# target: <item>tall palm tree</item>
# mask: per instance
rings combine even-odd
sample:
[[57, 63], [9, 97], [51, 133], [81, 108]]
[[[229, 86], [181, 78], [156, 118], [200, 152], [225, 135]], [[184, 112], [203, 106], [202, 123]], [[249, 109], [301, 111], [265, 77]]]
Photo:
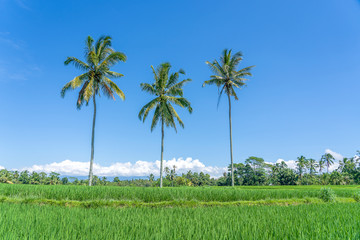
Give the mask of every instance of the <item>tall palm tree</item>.
[[300, 180], [302, 179], [302, 175], [304, 172], [307, 165], [307, 159], [303, 156], [299, 156], [301, 157], [298, 157], [296, 162], [297, 164], [297, 168], [299, 173], [300, 179]]
[[229, 109], [229, 118], [230, 140], [230, 146], [231, 168], [231, 176], [232, 178], [231, 183], [234, 187], [234, 173], [233, 160], [232, 137], [231, 109], [231, 96], [238, 100], [235, 90], [235, 88], [240, 88], [247, 84], [245, 82], [247, 76], [252, 76], [250, 70], [255, 66], [251, 66], [238, 70], [237, 67], [243, 59], [243, 56], [241, 52], [237, 52], [232, 57], [232, 50], [225, 49], [222, 54], [220, 58], [220, 64], [216, 59], [212, 62], [207, 61], [206, 65], [207, 63], [214, 74], [210, 76], [210, 80], [205, 81], [202, 86], [209, 85], [216, 85], [219, 89], [219, 98], [218, 103], [223, 92], [225, 92], [228, 97]]
[[327, 167], [327, 173], [329, 173], [329, 168], [333, 163], [334, 165], [334, 162], [335, 158], [329, 153], [325, 153], [327, 154], [324, 154], [321, 158], [325, 163]]
[[126, 54], [114, 50], [111, 46], [112, 44], [110, 36], [102, 36], [95, 43], [92, 37], [88, 36], [85, 42], [85, 62], [82, 61], [74, 57], [68, 57], [64, 63], [65, 65], [72, 64], [84, 73], [76, 77], [64, 86], [61, 91], [61, 96], [64, 97], [66, 92], [71, 89], [80, 88], [77, 101], [77, 107], [79, 110], [85, 101], [87, 106], [92, 97], [94, 108], [91, 144], [91, 153], [89, 175], [89, 186], [92, 186], [93, 172], [94, 150], [94, 138], [96, 114], [96, 103], [95, 96], [100, 94], [100, 90], [107, 97], [115, 100], [115, 93], [124, 101], [125, 96], [121, 89], [109, 78], [119, 78], [124, 75], [110, 70], [111, 67], [121, 61], [126, 62]]
[[141, 83], [140, 86], [142, 90], [156, 96], [155, 98], [145, 105], [143, 107], [140, 111], [138, 117], [144, 122], [151, 110], [155, 108], [151, 126], [151, 132], [160, 120], [161, 124], [161, 131], [162, 135], [161, 142], [161, 150], [160, 173], [160, 188], [163, 184], [163, 160], [164, 138], [164, 126], [169, 127], [173, 127], [177, 132], [175, 120], [176, 119], [180, 126], [184, 129], [184, 124], [175, 110], [172, 104], [188, 109], [189, 113], [192, 113], [192, 109], [189, 101], [183, 97], [183, 85], [186, 83], [191, 81], [191, 79], [186, 79], [179, 82], [179, 74], [185, 74], [184, 70], [179, 70], [179, 72], [169, 73], [171, 67], [170, 63], [163, 63], [158, 66], [156, 70], [151, 66], [154, 76], [154, 83], [151, 84], [147, 83]]
[[316, 169], [319, 165], [316, 160], [311, 158], [312, 159], [308, 159], [308, 166], [311, 177], [312, 175], [313, 177], [314, 173], [316, 173]]
[[319, 169], [320, 176], [322, 173], [323, 168], [324, 170], [325, 162], [323, 158], [322, 157], [319, 161], [318, 165]]

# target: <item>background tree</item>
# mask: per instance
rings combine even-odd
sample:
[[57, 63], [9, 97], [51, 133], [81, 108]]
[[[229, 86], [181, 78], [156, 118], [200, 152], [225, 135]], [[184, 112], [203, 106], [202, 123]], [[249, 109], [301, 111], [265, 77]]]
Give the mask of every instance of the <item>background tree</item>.
[[265, 162], [263, 158], [255, 157], [256, 156], [252, 156], [245, 160], [245, 163], [251, 167], [253, 171], [252, 173], [246, 174], [248, 175], [252, 175], [252, 178], [253, 180], [251, 185], [263, 185], [266, 179], [265, 172]]
[[65, 62], [64, 65], [72, 64], [77, 68], [85, 72], [84, 73], [76, 77], [62, 88], [61, 93], [61, 97], [65, 96], [66, 91], [80, 87], [81, 87], [78, 95], [77, 104], [77, 108], [80, 109], [84, 102], [88, 103], [92, 97], [94, 108], [91, 144], [91, 153], [89, 175], [89, 186], [92, 186], [94, 153], [94, 141], [96, 112], [96, 103], [95, 96], [100, 94], [100, 90], [106, 96], [115, 100], [114, 94], [117, 94], [123, 101], [126, 97], [120, 88], [109, 78], [119, 78], [124, 75], [110, 70], [111, 67], [121, 61], [125, 62], [126, 58], [125, 54], [116, 51], [111, 48], [112, 42], [111, 36], [101, 36], [94, 45], [93, 37], [88, 36], [86, 40], [85, 55], [86, 61], [84, 62], [74, 57], [68, 57]]
[[329, 153], [325, 153], [327, 154], [324, 154], [321, 158], [325, 163], [327, 167], [327, 173], [329, 173], [329, 168], [333, 163], [334, 165], [334, 162], [335, 158]]
[[302, 176], [306, 168], [307, 163], [307, 159], [303, 156], [299, 156], [301, 157], [298, 157], [296, 162], [297, 164], [297, 169], [299, 173], [300, 181], [302, 178]]
[[319, 166], [316, 160], [311, 158], [309, 159], [308, 160], [308, 167], [310, 175], [313, 176], [316, 172], [317, 167]]
[[179, 70], [179, 72], [169, 73], [171, 67], [170, 63], [163, 63], [155, 70], [153, 66], [151, 66], [155, 80], [153, 84], [145, 83], [141, 83], [140, 86], [142, 90], [156, 96], [155, 98], [145, 105], [143, 107], [140, 111], [138, 117], [144, 122], [150, 111], [155, 108], [151, 126], [151, 132], [160, 120], [161, 124], [161, 131], [162, 135], [161, 142], [161, 150], [160, 173], [160, 187], [163, 187], [163, 160], [164, 138], [164, 127], [173, 127], [177, 132], [175, 120], [176, 119], [180, 126], [184, 129], [184, 124], [175, 110], [172, 104], [188, 109], [189, 113], [192, 113], [192, 109], [189, 101], [183, 97], [183, 89], [184, 84], [191, 81], [191, 79], [186, 79], [179, 82], [179, 74], [185, 74], [184, 70]]
[[225, 49], [222, 54], [220, 58], [220, 64], [216, 59], [212, 62], [207, 61], [206, 65], [207, 63], [215, 75], [211, 75], [209, 80], [204, 82], [202, 86], [209, 85], [216, 85], [219, 89], [219, 100], [224, 91], [228, 97], [229, 109], [229, 118], [230, 140], [230, 146], [231, 168], [231, 185], [234, 186], [234, 171], [233, 160], [232, 137], [231, 109], [231, 96], [233, 96], [237, 101], [238, 99], [234, 88], [239, 88], [244, 87], [247, 76], [252, 76], [250, 70], [255, 66], [251, 66], [238, 70], [236, 69], [239, 64], [243, 58], [241, 52], [238, 52], [231, 56], [232, 50]]
[[319, 169], [320, 176], [322, 174], [322, 170], [323, 170], [325, 166], [325, 162], [323, 158], [322, 157], [319, 161], [318, 165]]

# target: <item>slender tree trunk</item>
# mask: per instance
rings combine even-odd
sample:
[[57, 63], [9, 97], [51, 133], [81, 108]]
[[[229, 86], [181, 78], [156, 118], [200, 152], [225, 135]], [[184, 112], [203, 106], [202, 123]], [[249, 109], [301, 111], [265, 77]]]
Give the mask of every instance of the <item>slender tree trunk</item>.
[[96, 107], [95, 94], [93, 97], [94, 110], [93, 119], [92, 132], [91, 149], [90, 169], [89, 172], [89, 186], [93, 185], [92, 184], [93, 176], [93, 170], [94, 152], [94, 138], [95, 130], [96, 112]]
[[327, 173], [329, 173], [329, 162], [327, 162]]
[[230, 137], [230, 148], [231, 164], [231, 186], [234, 186], [234, 172], [233, 161], [233, 157], [232, 140], [232, 131], [231, 114], [231, 101], [229, 93], [226, 95], [228, 95], [229, 105], [229, 121]]
[[163, 157], [164, 141], [164, 122], [162, 118], [162, 130], [161, 128], [162, 133], [161, 146], [161, 154], [160, 169], [160, 188], [162, 188], [163, 184]]

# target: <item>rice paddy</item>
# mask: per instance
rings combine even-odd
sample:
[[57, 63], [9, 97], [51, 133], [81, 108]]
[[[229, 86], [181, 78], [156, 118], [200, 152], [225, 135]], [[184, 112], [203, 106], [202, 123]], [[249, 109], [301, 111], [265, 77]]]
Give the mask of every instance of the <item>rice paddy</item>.
[[2, 239], [360, 239], [360, 204], [338, 204], [304, 205], [283, 207], [279, 206], [253, 206], [198, 208], [183, 208], [179, 207], [169, 208], [97, 208], [93, 209], [75, 208], [68, 208], [53, 206], [44, 206], [9, 204], [1, 203], [0, 208], [0, 235]]
[[229, 187], [216, 187], [152, 188], [118, 187], [52, 186], [14, 185], [0, 184], [0, 239], [360, 239], [360, 203], [355, 199], [360, 190], [359, 186], [329, 186], [336, 193], [336, 202], [328, 203], [319, 198], [322, 186], [295, 186]]
[[[94, 186], [90, 188], [86, 186], [74, 186], [60, 185], [56, 186], [50, 185], [26, 185], [16, 184], [12, 185], [6, 184], [0, 184], [0, 197], [22, 198], [41, 199], [66, 200], [75, 200], [79, 201], [96, 200], [116, 200], [135, 201], [150, 202], [173, 201], [217, 201], [221, 202], [240, 201], [251, 201], [271, 199], [313, 198], [319, 196], [319, 191], [323, 186], [259, 186], [229, 187], [183, 187], [165, 188], [127, 187], [105, 186]], [[331, 186], [338, 197], [353, 197], [355, 193], [360, 192], [360, 186]]]

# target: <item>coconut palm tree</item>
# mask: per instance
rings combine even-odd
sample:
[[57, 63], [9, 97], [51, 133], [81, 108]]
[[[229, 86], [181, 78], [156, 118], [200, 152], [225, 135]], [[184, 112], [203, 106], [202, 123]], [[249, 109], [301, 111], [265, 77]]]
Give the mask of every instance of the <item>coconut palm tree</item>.
[[143, 107], [140, 111], [138, 117], [144, 122], [151, 110], [155, 108], [151, 126], [151, 132], [160, 121], [161, 123], [161, 131], [162, 135], [161, 142], [161, 150], [160, 173], [160, 188], [163, 184], [163, 160], [164, 138], [164, 126], [169, 127], [173, 127], [177, 132], [175, 119], [182, 128], [184, 128], [184, 124], [175, 110], [172, 104], [188, 109], [189, 113], [192, 113], [192, 109], [189, 101], [183, 97], [183, 89], [184, 84], [191, 81], [191, 79], [186, 79], [179, 82], [179, 74], [186, 74], [182, 69], [177, 72], [169, 73], [171, 67], [170, 63], [163, 63], [158, 66], [156, 70], [151, 65], [154, 77], [154, 83], [151, 84], [147, 83], [141, 83], [140, 86], [142, 90], [151, 94], [151, 95], [155, 95], [155, 98], [145, 105]]
[[299, 174], [300, 180], [302, 179], [302, 175], [304, 172], [308, 163], [307, 159], [303, 156], [299, 156], [301, 157], [298, 157], [296, 163], [297, 163], [297, 167]]
[[238, 70], [237, 71], [237, 67], [242, 60], [243, 56], [241, 52], [237, 52], [232, 57], [232, 50], [225, 49], [222, 54], [220, 58], [220, 64], [216, 59], [212, 62], [206, 62], [215, 75], [210, 75], [210, 80], [205, 81], [202, 86], [209, 85], [216, 85], [219, 89], [219, 96], [218, 105], [221, 96], [224, 91], [228, 97], [229, 111], [229, 118], [230, 140], [230, 146], [231, 168], [231, 176], [232, 178], [231, 183], [234, 187], [234, 170], [233, 161], [232, 138], [232, 134], [231, 111], [231, 95], [238, 101], [238, 98], [234, 88], [240, 88], [246, 85], [245, 81], [247, 80], [246, 77], [251, 76], [250, 70], [255, 66], [251, 66]]
[[333, 163], [334, 165], [334, 162], [335, 158], [329, 153], [324, 154], [321, 158], [321, 161], [322, 159], [325, 163], [327, 167], [327, 173], [329, 173], [329, 168]]
[[319, 169], [320, 176], [322, 173], [323, 168], [324, 170], [325, 162], [323, 158], [322, 157], [319, 161], [318, 165]]
[[311, 176], [312, 176], [316, 173], [316, 169], [319, 165], [316, 160], [311, 158], [312, 159], [308, 159], [308, 168]]
[[111, 40], [112, 40], [110, 36], [102, 36], [95, 43], [92, 37], [88, 36], [85, 42], [85, 62], [82, 61], [74, 57], [68, 57], [64, 63], [66, 65], [72, 64], [84, 73], [76, 77], [64, 86], [61, 91], [61, 96], [64, 97], [66, 92], [71, 89], [80, 88], [77, 101], [77, 108], [80, 109], [84, 103], [88, 104], [91, 98], [93, 101], [94, 109], [92, 129], [91, 148], [91, 153], [89, 175], [89, 186], [92, 186], [93, 172], [94, 150], [94, 138], [96, 114], [96, 95], [100, 96], [100, 91], [107, 97], [115, 100], [115, 94], [119, 96], [123, 101], [126, 97], [120, 88], [109, 78], [119, 78], [124, 75], [110, 70], [111, 67], [121, 61], [126, 62], [126, 54], [113, 50]]

